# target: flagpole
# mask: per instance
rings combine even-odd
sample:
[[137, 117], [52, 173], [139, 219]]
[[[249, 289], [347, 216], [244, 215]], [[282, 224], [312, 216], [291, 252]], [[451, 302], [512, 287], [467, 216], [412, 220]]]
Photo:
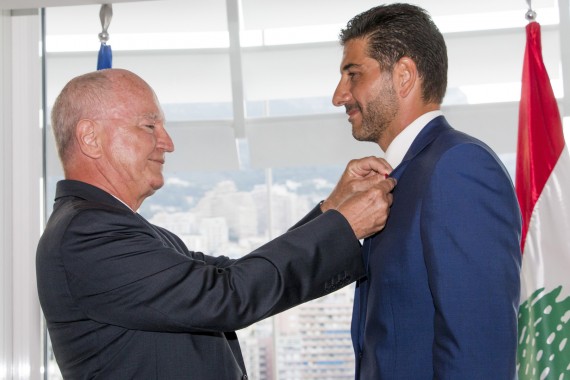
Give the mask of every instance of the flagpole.
[[532, 9], [532, 0], [526, 0], [528, 6], [528, 10], [525, 15], [526, 20], [527, 20], [530, 22], [532, 22], [536, 20], [536, 16], [537, 16], [536, 12]]
[[113, 15], [112, 6], [111, 4], [103, 4], [100, 9], [100, 13], [99, 14], [102, 28], [102, 32], [98, 36], [101, 44], [98, 56], [97, 66], [97, 70], [107, 69], [112, 67], [112, 53], [111, 46], [107, 44], [109, 37], [108, 29]]
[[564, 98], [561, 101], [562, 107], [561, 109], [563, 116], [570, 116], [570, 0], [558, 0], [559, 16], [560, 19], [559, 24], [560, 56], [562, 71], [562, 78]]

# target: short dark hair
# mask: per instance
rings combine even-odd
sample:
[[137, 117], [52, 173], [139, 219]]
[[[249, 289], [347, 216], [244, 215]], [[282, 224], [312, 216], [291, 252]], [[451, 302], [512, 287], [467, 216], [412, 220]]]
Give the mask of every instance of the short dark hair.
[[415, 5], [399, 3], [376, 6], [356, 16], [349, 21], [346, 28], [341, 30], [339, 38], [342, 45], [353, 39], [366, 39], [368, 43], [368, 55], [378, 61], [382, 70], [391, 70], [397, 61], [405, 56], [411, 58], [415, 63], [423, 83], [422, 92], [422, 97], [425, 103], [433, 102], [441, 104], [446, 91], [448, 62], [446, 45], [443, 36], [431, 18], [427, 11]]

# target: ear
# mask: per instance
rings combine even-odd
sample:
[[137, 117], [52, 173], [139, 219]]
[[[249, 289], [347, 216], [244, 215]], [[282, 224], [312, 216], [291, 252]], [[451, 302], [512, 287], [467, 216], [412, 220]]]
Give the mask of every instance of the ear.
[[395, 65], [393, 74], [394, 84], [396, 90], [400, 97], [404, 98], [408, 96], [414, 89], [419, 83], [417, 68], [415, 62], [410, 58], [405, 56], [400, 59]]
[[101, 148], [100, 144], [98, 140], [98, 131], [97, 124], [92, 120], [87, 119], [83, 119], [78, 122], [75, 130], [75, 134], [76, 142], [81, 152], [85, 155], [91, 158], [97, 159], [101, 156]]

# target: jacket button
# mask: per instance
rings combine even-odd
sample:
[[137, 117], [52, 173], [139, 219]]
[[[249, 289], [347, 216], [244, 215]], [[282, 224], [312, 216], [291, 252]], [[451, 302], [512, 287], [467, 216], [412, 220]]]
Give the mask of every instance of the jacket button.
[[244, 374], [242, 377], [243, 380], [248, 380], [248, 378], [247, 374]]

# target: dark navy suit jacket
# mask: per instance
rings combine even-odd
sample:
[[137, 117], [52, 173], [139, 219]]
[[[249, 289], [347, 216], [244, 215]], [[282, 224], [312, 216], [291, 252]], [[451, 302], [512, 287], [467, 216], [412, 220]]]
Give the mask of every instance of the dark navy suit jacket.
[[517, 320], [520, 286], [519, 278], [521, 259], [520, 244], [521, 218], [512, 183], [506, 171], [494, 153], [483, 143], [450, 127], [442, 115], [429, 122], [416, 138], [401, 163], [391, 174], [399, 181], [393, 193], [394, 200], [385, 230], [364, 241], [363, 252], [368, 277], [357, 284], [351, 332], [356, 354], [356, 378], [366, 380], [435, 379], [474, 380], [515, 379], [517, 336]]
[[55, 205], [37, 249], [37, 282], [40, 301], [46, 320], [56, 359], [65, 379], [160, 379], [192, 379], [233, 380], [246, 378], [246, 370], [234, 331], [301, 303], [327, 294], [355, 280], [364, 274], [359, 243], [345, 218], [336, 211], [321, 212], [317, 206], [296, 228], [238, 260], [232, 260], [226, 257], [213, 257], [190, 251], [178, 237], [164, 229], [151, 224], [106, 192], [85, 183], [67, 180], [58, 182]]

